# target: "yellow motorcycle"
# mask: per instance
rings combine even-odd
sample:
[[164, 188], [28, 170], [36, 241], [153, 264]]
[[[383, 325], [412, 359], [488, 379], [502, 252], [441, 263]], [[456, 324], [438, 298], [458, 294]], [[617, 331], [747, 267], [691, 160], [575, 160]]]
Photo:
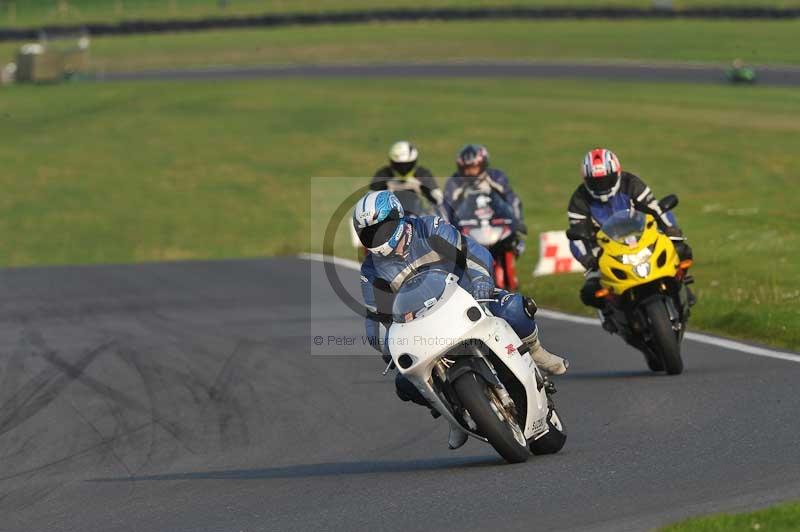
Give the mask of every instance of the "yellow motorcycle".
[[[602, 226], [594, 238], [601, 250], [598, 260], [601, 287], [594, 295], [606, 302], [601, 318], [610, 323], [604, 323], [605, 329], [619, 334], [631, 345], [643, 352], [649, 368], [654, 371], [665, 371], [672, 375], [679, 374], [684, 370], [680, 347], [690, 313], [690, 296], [687, 286], [693, 280], [686, 274], [692, 263], [692, 259], [680, 260], [673, 239], [678, 240], [682, 237], [669, 237], [659, 230], [658, 224], [652, 215], [632, 210], [615, 212]], [[591, 235], [584, 234], [583, 229], [571, 228], [566, 235], [572, 240], [591, 240]], [[663, 210], [670, 210], [678, 204], [677, 196], [669, 195], [659, 202]]]

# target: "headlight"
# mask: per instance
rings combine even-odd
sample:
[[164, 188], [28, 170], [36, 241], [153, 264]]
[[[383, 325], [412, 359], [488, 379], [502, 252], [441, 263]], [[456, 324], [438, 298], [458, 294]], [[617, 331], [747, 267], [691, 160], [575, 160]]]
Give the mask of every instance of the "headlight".
[[641, 250], [635, 254], [625, 254], [621, 256], [621, 262], [624, 264], [634, 266], [638, 266], [642, 264], [647, 263], [652, 255], [652, 251], [649, 246]]
[[651, 266], [649, 262], [644, 262], [635, 266], [634, 269], [635, 273], [642, 279], [647, 278], [650, 274], [651, 270]]

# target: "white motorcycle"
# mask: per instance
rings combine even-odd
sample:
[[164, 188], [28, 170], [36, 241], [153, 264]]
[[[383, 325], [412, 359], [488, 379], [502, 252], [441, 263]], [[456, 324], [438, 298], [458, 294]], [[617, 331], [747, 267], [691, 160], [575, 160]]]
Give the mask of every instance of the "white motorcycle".
[[458, 285], [458, 277], [439, 268], [420, 272], [406, 280], [396, 295], [393, 307], [393, 322], [388, 332], [387, 341], [393, 364], [414, 385], [433, 408], [449, 421], [452, 430], [464, 431], [470, 436], [491, 444], [507, 462], [516, 463], [526, 461], [531, 452], [537, 455], [559, 452], [567, 439], [563, 426], [550, 395], [555, 391], [552, 383], [543, 377], [529, 354], [528, 349], [506, 321], [494, 316], [478, 301]]

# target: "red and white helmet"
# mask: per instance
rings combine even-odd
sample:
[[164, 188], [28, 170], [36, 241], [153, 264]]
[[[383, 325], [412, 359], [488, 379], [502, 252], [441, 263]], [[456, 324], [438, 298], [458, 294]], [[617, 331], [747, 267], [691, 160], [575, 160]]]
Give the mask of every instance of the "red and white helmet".
[[620, 185], [621, 167], [620, 163], [616, 155], [612, 151], [602, 148], [595, 148], [587, 153], [582, 164], [582, 175], [584, 180], [584, 184], [587, 190], [592, 196], [605, 202], [608, 198], [616, 193]]

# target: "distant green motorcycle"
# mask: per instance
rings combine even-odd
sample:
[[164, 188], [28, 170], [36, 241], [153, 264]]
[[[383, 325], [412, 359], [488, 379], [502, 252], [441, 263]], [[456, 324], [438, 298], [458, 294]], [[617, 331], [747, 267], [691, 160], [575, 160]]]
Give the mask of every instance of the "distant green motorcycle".
[[754, 69], [738, 64], [734, 62], [733, 66], [726, 71], [726, 76], [729, 82], [734, 83], [747, 83], [751, 84], [756, 82], [756, 74]]

